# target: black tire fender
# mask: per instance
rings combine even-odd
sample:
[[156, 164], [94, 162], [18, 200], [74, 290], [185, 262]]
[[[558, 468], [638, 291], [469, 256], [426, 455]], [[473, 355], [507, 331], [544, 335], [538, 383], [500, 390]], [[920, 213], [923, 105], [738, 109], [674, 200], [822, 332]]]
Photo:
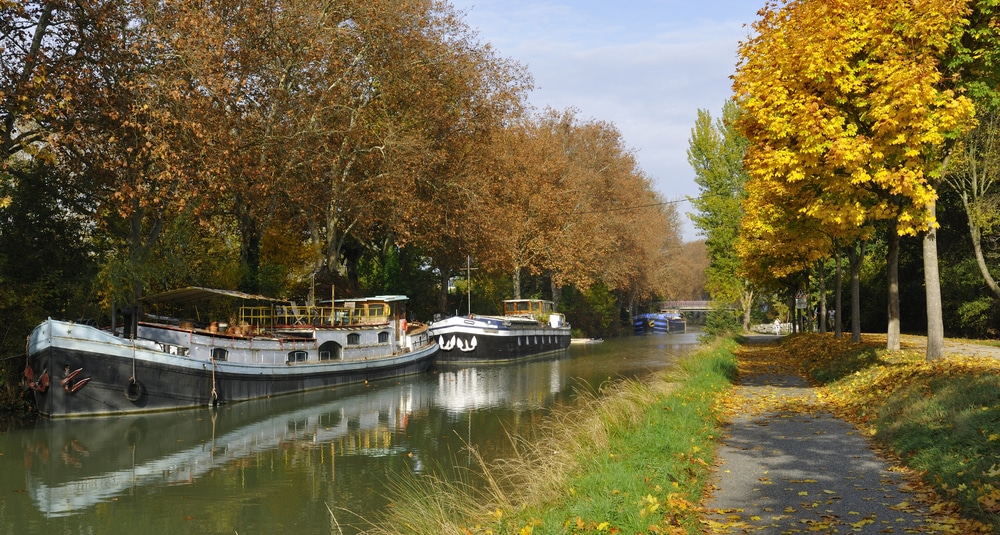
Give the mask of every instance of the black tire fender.
[[145, 390], [143, 384], [134, 377], [131, 377], [126, 384], [123, 392], [126, 399], [133, 402], [138, 401], [144, 394]]

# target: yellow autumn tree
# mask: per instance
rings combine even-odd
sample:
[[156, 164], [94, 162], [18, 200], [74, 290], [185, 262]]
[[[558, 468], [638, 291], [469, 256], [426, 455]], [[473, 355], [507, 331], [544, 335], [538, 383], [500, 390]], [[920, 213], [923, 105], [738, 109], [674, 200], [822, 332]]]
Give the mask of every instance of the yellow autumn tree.
[[[939, 60], [962, 28], [965, 1], [931, 0], [915, 4], [890, 0], [869, 1], [853, 0], [794, 0], [765, 6], [754, 26], [755, 36], [742, 44], [734, 88], [746, 115], [739, 128], [750, 141], [745, 164], [750, 175], [747, 197], [775, 207], [753, 209], [757, 220], [747, 223], [754, 230], [740, 250], [746, 259], [782, 246], [777, 237], [801, 236], [805, 228], [815, 229], [839, 242], [850, 242], [871, 233], [874, 226], [884, 227], [889, 243], [889, 304], [888, 347], [893, 350], [899, 346], [899, 311], [897, 266], [899, 236], [923, 233], [936, 225], [933, 208], [937, 194], [931, 180], [939, 173], [944, 145], [973, 124], [972, 101], [952, 90], [941, 72]], [[823, 241], [815, 241], [807, 247], [818, 247]]]

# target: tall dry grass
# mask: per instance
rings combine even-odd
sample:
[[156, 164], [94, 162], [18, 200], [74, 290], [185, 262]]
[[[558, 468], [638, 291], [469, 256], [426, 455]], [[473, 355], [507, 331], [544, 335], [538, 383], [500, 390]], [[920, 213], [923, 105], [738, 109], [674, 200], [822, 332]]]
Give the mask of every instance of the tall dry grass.
[[[582, 494], [575, 486], [583, 475], [602, 470], [601, 463], [614, 451], [650, 425], [650, 410], [658, 416], [669, 413], [663, 402], [683, 386], [698, 381], [692, 379], [705, 374], [724, 375], [722, 382], [734, 379], [735, 363], [731, 347], [723, 350], [732, 365], [702, 364], [707, 358], [692, 356], [675, 371], [651, 376], [643, 380], [626, 380], [606, 385], [596, 393], [583, 396], [575, 406], [559, 410], [548, 418], [537, 436], [530, 440], [519, 436], [510, 436], [516, 454], [506, 458], [487, 462], [472, 448], [477, 474], [466, 473], [451, 479], [430, 475], [418, 477], [402, 476], [394, 481], [392, 507], [367, 533], [386, 535], [445, 533], [539, 533], [545, 529], [534, 529], [541, 521], [539, 512], [564, 506]], [[709, 405], [712, 393], [700, 390], [715, 388], [703, 385], [694, 387], [699, 392], [684, 394]], [[679, 417], [697, 421], [694, 425], [705, 426], [703, 414], [693, 412]], [[659, 425], [667, 435], [691, 427]], [[676, 461], [676, 452], [650, 452], [651, 458], [658, 454], [673, 457], [665, 463]], [[670, 440], [683, 444], [692, 442], [685, 437]], [[649, 444], [649, 437], [642, 437], [635, 444]], [[675, 403], [678, 407], [688, 403], [686, 398]]]

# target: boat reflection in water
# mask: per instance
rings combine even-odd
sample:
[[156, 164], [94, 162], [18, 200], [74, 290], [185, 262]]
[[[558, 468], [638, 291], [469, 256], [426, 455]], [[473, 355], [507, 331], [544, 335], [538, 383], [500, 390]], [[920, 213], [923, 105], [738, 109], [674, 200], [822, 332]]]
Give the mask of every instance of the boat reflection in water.
[[[439, 412], [459, 430], [471, 425], [469, 412], [496, 409], [518, 412], [544, 410], [567, 389], [564, 357], [470, 367], [447, 365], [422, 380], [399, 384], [346, 387], [335, 392], [323, 391], [237, 403], [220, 407], [109, 418], [39, 420], [25, 449], [27, 491], [33, 503], [49, 519], [80, 513], [135, 492], [141, 487], [153, 492], [169, 487], [192, 485], [210, 473], [279, 451], [323, 450], [333, 455], [404, 458], [412, 473], [421, 473], [426, 460], [453, 456], [469, 443], [445, 444], [448, 440], [434, 441], [448, 453], [428, 450], [433, 444], [413, 442], [406, 429], [415, 421], [420, 421], [415, 434], [424, 435], [429, 411]], [[493, 442], [496, 436], [477, 433], [471, 443]], [[433, 435], [451, 437], [451, 432], [433, 431]], [[491, 421], [497, 417], [484, 414], [477, 419]], [[485, 424], [474, 425], [479, 431]]]
[[457, 364], [440, 363], [435, 366], [438, 376], [438, 391], [434, 404], [450, 414], [460, 414], [473, 410], [504, 408], [519, 410], [537, 409], [548, 406], [552, 399], [565, 389], [567, 378], [561, 370], [561, 365], [569, 356], [563, 355], [535, 358], [528, 361], [482, 364], [474, 366], [465, 366]]
[[361, 393], [332, 396], [330, 392], [317, 392], [233, 404], [220, 409], [203, 409], [116, 418], [95, 418], [53, 421], [41, 419], [26, 450], [27, 491], [40, 511], [49, 519], [69, 515], [133, 492], [139, 487], [162, 487], [191, 484], [215, 469], [274, 450], [291, 449], [327, 448], [334, 454], [386, 455], [399, 452], [404, 446], [396, 443], [395, 433], [405, 431], [410, 415], [427, 407], [420, 389], [405, 384], [353, 389]]
[[538, 437], [554, 407], [571, 408], [583, 391], [595, 392], [610, 381], [640, 377], [672, 365], [686, 347], [694, 347], [696, 333], [666, 336], [631, 337], [576, 347], [558, 354], [506, 362], [435, 365], [431, 373], [337, 388], [176, 412], [146, 413], [121, 417], [42, 419], [33, 427], [0, 434], [0, 489], [5, 489], [0, 506], [0, 533], [141, 533], [148, 535], [203, 533], [266, 535], [277, 533], [342, 533], [349, 535], [365, 532], [391, 504], [394, 484], [427, 475], [456, 478], [466, 484], [479, 481], [480, 462], [507, 458], [521, 451], [518, 440]]

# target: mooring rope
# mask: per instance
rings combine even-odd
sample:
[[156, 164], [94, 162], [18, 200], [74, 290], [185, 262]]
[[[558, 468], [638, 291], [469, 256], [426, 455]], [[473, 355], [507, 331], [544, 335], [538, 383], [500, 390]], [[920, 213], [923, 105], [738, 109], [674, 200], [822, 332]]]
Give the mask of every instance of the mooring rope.
[[216, 374], [215, 376], [216, 368], [216, 360], [213, 355], [210, 359], [213, 365], [212, 370], [212, 387], [210, 395], [210, 405], [214, 406], [218, 396], [216, 385]]

